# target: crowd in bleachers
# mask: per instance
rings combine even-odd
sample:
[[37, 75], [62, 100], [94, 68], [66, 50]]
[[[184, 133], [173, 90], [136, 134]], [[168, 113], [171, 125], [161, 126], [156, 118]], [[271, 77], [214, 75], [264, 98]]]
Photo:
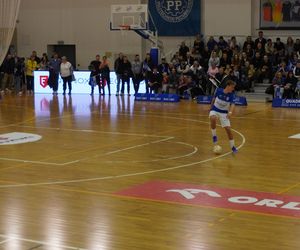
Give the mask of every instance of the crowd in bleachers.
[[[294, 41], [292, 37], [288, 37], [286, 43], [282, 42], [280, 38], [276, 38], [276, 42], [265, 38], [262, 31], [259, 31], [257, 38], [253, 40], [249, 35], [242, 44], [238, 43], [235, 37], [231, 37], [227, 42], [221, 35], [217, 40], [211, 36], [205, 41], [199, 34], [196, 38], [192, 46], [188, 47], [183, 41], [179, 49], [168, 63], [166, 58], [161, 58], [161, 63], [155, 66], [148, 54], [145, 60], [141, 62], [141, 71], [131, 75], [135, 79], [137, 74], [139, 79], [144, 79], [146, 83], [146, 93], [168, 93], [173, 92], [182, 95], [188, 91], [191, 96], [194, 97], [200, 94], [205, 95], [209, 95], [213, 93], [216, 85], [223, 87], [229, 79], [233, 80], [237, 83], [236, 90], [238, 91], [253, 92], [255, 84], [264, 83], [271, 84], [266, 89], [266, 93], [273, 95], [275, 90], [279, 88], [283, 98], [295, 98], [299, 97], [299, 92], [300, 66], [299, 62], [300, 54], [300, 38]], [[120, 73], [122, 76], [122, 69]]]
[[[113, 64], [117, 77], [117, 95], [123, 95], [126, 88], [128, 95], [130, 92], [130, 84], [132, 80], [135, 93], [175, 93], [181, 96], [188, 95], [193, 98], [199, 95], [211, 95], [217, 86], [225, 86], [228, 79], [236, 82], [236, 91], [253, 92], [255, 84], [268, 83], [266, 93], [273, 95], [278, 92], [282, 98], [299, 98], [300, 87], [299, 83], [300, 77], [300, 38], [295, 40], [290, 36], [284, 43], [279, 37], [274, 40], [265, 38], [263, 32], [259, 30], [257, 38], [253, 39], [250, 35], [240, 44], [234, 36], [228, 40], [221, 36], [217, 39], [211, 36], [205, 41], [201, 35], [197, 35], [193, 43], [189, 46], [182, 42], [177, 52], [168, 61], [165, 57], [161, 57], [158, 64], [153, 61], [149, 53], [142, 60], [138, 54], [131, 62], [122, 52]], [[52, 71], [51, 62], [45, 53], [40, 59], [34, 50], [28, 61], [23, 58], [13, 57], [8, 54], [1, 66], [1, 93], [10, 92], [22, 93], [22, 86], [26, 85], [27, 93], [33, 94], [33, 71], [37, 69]], [[93, 92], [95, 86], [99, 85], [99, 92], [104, 93], [104, 82], [110, 95], [110, 79], [109, 75], [110, 67], [106, 56], [101, 59], [98, 54], [95, 60], [91, 62], [89, 67], [92, 72], [90, 84]], [[64, 84], [64, 94], [67, 82], [71, 88], [71, 80], [72, 68], [70, 68], [68, 78]], [[60, 70], [59, 66], [54, 73], [56, 81]], [[146, 88], [142, 90], [139, 86], [144, 79]], [[58, 93], [54, 83], [54, 94]]]

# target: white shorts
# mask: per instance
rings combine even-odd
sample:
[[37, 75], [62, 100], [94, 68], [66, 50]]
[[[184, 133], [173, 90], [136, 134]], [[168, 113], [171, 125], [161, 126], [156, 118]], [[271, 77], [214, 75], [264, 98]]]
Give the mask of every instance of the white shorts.
[[227, 116], [229, 114], [225, 113], [221, 113], [213, 110], [211, 110], [209, 114], [209, 117], [214, 116], [216, 116], [220, 121], [221, 125], [223, 128], [226, 127], [230, 127], [230, 121]]

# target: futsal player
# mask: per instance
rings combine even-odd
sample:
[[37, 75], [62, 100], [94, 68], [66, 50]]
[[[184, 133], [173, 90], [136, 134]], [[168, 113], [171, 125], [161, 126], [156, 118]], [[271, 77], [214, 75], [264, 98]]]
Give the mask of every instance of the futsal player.
[[216, 145], [218, 141], [216, 130], [217, 119], [219, 119], [221, 125], [225, 130], [229, 139], [230, 147], [233, 153], [237, 153], [237, 149], [234, 142], [233, 135], [231, 130], [230, 119], [233, 113], [235, 105], [234, 102], [235, 96], [234, 91], [236, 84], [233, 80], [228, 80], [225, 88], [217, 88], [211, 104], [211, 109], [209, 114], [211, 131], [212, 133], [212, 139], [214, 144]]

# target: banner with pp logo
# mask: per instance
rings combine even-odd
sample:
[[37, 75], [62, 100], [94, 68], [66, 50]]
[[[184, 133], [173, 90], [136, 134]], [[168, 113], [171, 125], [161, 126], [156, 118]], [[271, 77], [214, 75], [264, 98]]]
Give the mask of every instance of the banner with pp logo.
[[153, 20], [154, 24], [152, 24], [150, 20], [150, 27], [152, 31], [156, 26], [159, 36], [192, 36], [200, 33], [200, 26], [201, 28], [200, 19], [200, 8], [201, 0], [150, 0], [148, 2], [148, 6], [151, 16]]

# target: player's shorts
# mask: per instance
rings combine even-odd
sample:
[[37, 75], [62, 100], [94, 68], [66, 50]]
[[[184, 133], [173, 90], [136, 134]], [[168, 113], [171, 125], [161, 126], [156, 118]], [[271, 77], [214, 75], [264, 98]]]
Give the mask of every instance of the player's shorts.
[[229, 114], [225, 113], [221, 113], [213, 110], [211, 110], [209, 114], [209, 117], [214, 116], [216, 116], [220, 121], [221, 125], [223, 128], [226, 127], [230, 127], [230, 121], [227, 116]]

